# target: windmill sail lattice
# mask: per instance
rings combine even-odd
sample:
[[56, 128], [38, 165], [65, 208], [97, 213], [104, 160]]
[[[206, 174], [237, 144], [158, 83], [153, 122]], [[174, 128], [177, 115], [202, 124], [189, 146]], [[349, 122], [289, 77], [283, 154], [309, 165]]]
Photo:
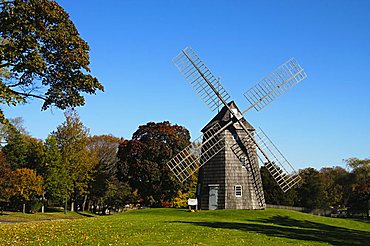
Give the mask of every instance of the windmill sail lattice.
[[[216, 124], [207, 131], [199, 137], [188, 146], [179, 153], [167, 163], [168, 166], [175, 176], [180, 182], [184, 182], [188, 178], [194, 173], [203, 165], [214, 156], [222, 150], [225, 146], [223, 141], [225, 136], [221, 134], [220, 128], [222, 127], [218, 124]], [[207, 141], [203, 142], [205, 138]]]
[[259, 111], [274, 100], [276, 98], [281, 95], [287, 91], [292, 87], [307, 77], [306, 73], [294, 58], [292, 58], [280, 66], [263, 79], [258, 83], [244, 93], [244, 95], [251, 105], [245, 112], [254, 107], [258, 111]]
[[273, 142], [267, 136], [261, 128], [258, 129], [260, 130], [255, 132], [255, 136], [256, 142], [264, 152], [268, 155], [268, 160], [260, 151], [258, 155], [262, 162], [271, 174], [278, 184], [283, 191], [286, 192], [299, 182], [300, 182], [301, 178], [297, 172], [283, 155], [277, 148]]
[[230, 97], [228, 93], [194, 51], [189, 47], [181, 51], [173, 60], [174, 63], [185, 78], [192, 86], [195, 91], [212, 111], [218, 109], [221, 103], [224, 107], [231, 115], [230, 119], [221, 126], [216, 124], [209, 128], [204, 134], [169, 161], [168, 166], [178, 179], [182, 182], [188, 178], [202, 166], [209, 161], [228, 145], [227, 141], [223, 132], [236, 123], [240, 124], [241, 130], [245, 131], [244, 137], [238, 140], [238, 144], [233, 144], [229, 147], [243, 166], [247, 169], [256, 198], [261, 208], [265, 206], [263, 191], [257, 156], [265, 165], [280, 187], [285, 192], [291, 188], [300, 181], [299, 175], [272, 142], [261, 129], [252, 133], [244, 124], [247, 121], [241, 116], [253, 107], [258, 111], [270, 103], [276, 98], [307, 77], [306, 73], [294, 58], [287, 61], [243, 94], [252, 105], [241, 113], [233, 108], [230, 107], [229, 103]]
[[[177, 66], [178, 70], [182, 73], [186, 80], [190, 83], [197, 94], [200, 98], [204, 101], [211, 111], [214, 111], [219, 108], [220, 102], [220, 97], [224, 99], [227, 103], [230, 97], [226, 90], [222, 86], [219, 81], [211, 72], [208, 68], [200, 59], [194, 51], [189, 47], [187, 47], [173, 59], [173, 63]], [[218, 96], [211, 88], [208, 83], [211, 83], [213, 87], [217, 88]]]

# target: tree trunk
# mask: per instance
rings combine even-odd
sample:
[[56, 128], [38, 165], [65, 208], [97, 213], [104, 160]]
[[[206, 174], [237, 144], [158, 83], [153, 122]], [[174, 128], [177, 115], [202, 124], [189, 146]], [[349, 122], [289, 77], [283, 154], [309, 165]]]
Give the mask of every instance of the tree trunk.
[[64, 214], [67, 214], [67, 197], [65, 197], [65, 201]]
[[23, 213], [25, 213], [26, 206], [24, 202], [23, 205]]
[[72, 200], [71, 203], [71, 207], [70, 211], [73, 212], [74, 212], [74, 200]]
[[87, 199], [87, 195], [85, 195], [84, 200], [82, 206], [82, 212], [84, 212], [86, 204]]

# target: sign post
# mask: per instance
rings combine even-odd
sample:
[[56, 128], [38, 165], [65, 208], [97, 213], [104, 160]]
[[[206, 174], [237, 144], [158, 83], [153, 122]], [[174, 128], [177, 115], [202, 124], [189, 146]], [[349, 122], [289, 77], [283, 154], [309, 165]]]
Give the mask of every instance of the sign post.
[[188, 199], [188, 202], [189, 210], [192, 211], [192, 207], [195, 206], [195, 211], [199, 210], [198, 209], [198, 203], [197, 199]]

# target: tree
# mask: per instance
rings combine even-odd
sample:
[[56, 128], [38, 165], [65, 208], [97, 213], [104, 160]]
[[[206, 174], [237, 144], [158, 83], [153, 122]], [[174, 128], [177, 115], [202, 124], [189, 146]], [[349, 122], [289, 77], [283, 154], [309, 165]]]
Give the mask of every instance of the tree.
[[12, 171], [8, 164], [7, 163], [4, 156], [3, 151], [0, 150], [0, 202], [3, 206], [4, 205], [9, 202], [9, 200], [12, 195], [12, 182], [11, 184], [12, 176]]
[[302, 178], [302, 182], [300, 186], [297, 191], [298, 191], [298, 205], [304, 207], [312, 209], [322, 208], [326, 208], [329, 206], [324, 199], [324, 186], [317, 170], [313, 168], [306, 168], [302, 170], [301, 169], [299, 174]]
[[[42, 109], [44, 110], [54, 105], [59, 108], [63, 109], [84, 105], [84, 98], [81, 93], [95, 94], [97, 90], [104, 89], [97, 79], [89, 74], [89, 46], [80, 36], [75, 26], [64, 9], [54, 1], [46, 0], [14, 0], [12, 1], [1, 1], [0, 6], [0, 103], [8, 106], [26, 102], [32, 98], [42, 99], [43, 103]], [[0, 109], [0, 123], [7, 123], [2, 111]]]
[[75, 202], [79, 196], [84, 195], [87, 191], [89, 181], [92, 179], [92, 175], [96, 162], [96, 158], [92, 152], [88, 150], [87, 146], [89, 141], [89, 131], [82, 123], [77, 112], [73, 109], [69, 109], [65, 113], [66, 120], [61, 125], [57, 127], [57, 131], [52, 134], [56, 139], [59, 150], [60, 149], [62, 156], [62, 161], [63, 165], [66, 170], [68, 179], [66, 182], [69, 184], [68, 191], [70, 193], [71, 205], [71, 211], [74, 211]]
[[46, 190], [46, 197], [49, 203], [53, 203], [61, 205], [68, 195], [68, 188], [72, 186], [71, 180], [69, 178], [66, 167], [62, 161], [62, 154], [58, 148], [56, 139], [54, 135], [49, 135], [45, 141], [44, 145], [45, 147], [45, 160], [44, 158], [45, 171], [44, 176], [43, 174]]
[[12, 169], [14, 169], [27, 166], [26, 165], [27, 153], [27, 143], [25, 135], [22, 135], [20, 132], [16, 131], [11, 131], [11, 133], [7, 136], [6, 140], [7, 144], [2, 148], [4, 154], [7, 162]]
[[8, 134], [6, 141], [7, 143], [2, 149], [5, 155], [7, 161], [12, 169], [23, 168], [27, 168], [34, 169], [41, 174], [43, 166], [44, 147], [42, 141], [23, 134], [16, 130]]
[[319, 175], [322, 183], [324, 187], [323, 199], [328, 206], [335, 208], [344, 207], [348, 199], [349, 198], [345, 195], [348, 188], [346, 187], [350, 186], [349, 182], [349, 173], [344, 169], [340, 167], [334, 167], [332, 168], [322, 168]]
[[118, 162], [117, 153], [118, 147], [121, 140], [118, 138], [111, 135], [100, 135], [91, 137], [87, 148], [92, 152], [97, 159], [97, 164], [94, 172], [92, 181], [90, 183], [89, 188], [90, 199], [96, 208], [97, 204], [101, 208], [117, 206], [115, 207], [122, 207], [126, 201], [125, 201], [130, 192], [130, 190], [127, 183], [120, 182], [117, 178], [117, 160]]
[[109, 208], [110, 209], [114, 207], [117, 208], [121, 208], [126, 204], [128, 200], [131, 195], [131, 189], [127, 182], [120, 182], [116, 178], [108, 180], [106, 190], [103, 197], [101, 197], [101, 202], [100, 206], [103, 210], [103, 215], [105, 212], [105, 208]]
[[261, 172], [261, 177], [263, 185], [264, 194], [266, 203], [268, 204], [279, 205], [294, 206], [297, 202], [297, 192], [296, 187], [294, 187], [285, 193], [284, 193], [275, 180], [269, 172], [266, 167], [262, 166], [260, 170]]
[[159, 180], [159, 174], [158, 165], [155, 163], [151, 163], [146, 160], [145, 153], [147, 146], [143, 143], [137, 140], [125, 140], [120, 143], [118, 153], [119, 162], [117, 163], [118, 171], [118, 179], [122, 182], [127, 182], [133, 190], [137, 190], [137, 192], [141, 199], [146, 200], [147, 204], [149, 204], [148, 200], [153, 200], [153, 198], [150, 198], [153, 193], [158, 193], [158, 188], [157, 184]]
[[14, 181], [13, 185], [14, 189], [14, 194], [19, 196], [22, 200], [23, 204], [23, 213], [25, 213], [25, 204], [31, 197], [33, 195], [41, 196], [43, 193], [43, 185], [42, 187], [43, 182], [42, 177], [36, 174], [36, 172], [30, 169], [26, 168], [19, 168], [21, 169], [16, 169], [14, 172]]
[[[185, 190], [183, 189], [179, 189], [175, 197], [173, 197], [172, 202], [173, 203], [169, 204], [170, 206], [178, 208], [184, 208], [188, 207], [188, 199], [194, 199], [196, 198], [196, 194], [198, 177], [197, 173], [193, 173], [191, 177], [189, 177], [190, 182], [187, 186]], [[164, 205], [168, 204], [166, 200], [161, 206], [166, 207]]]
[[24, 135], [28, 135], [28, 133], [23, 125], [23, 118], [19, 117], [17, 117], [15, 118], [7, 120], [10, 122], [7, 124], [2, 124], [0, 120], [0, 144], [5, 144], [7, 143], [6, 139], [10, 137], [8, 136], [11, 135], [14, 131], [18, 131], [20, 134]]
[[369, 209], [370, 197], [370, 159], [365, 159], [361, 160], [357, 158], [350, 158], [344, 161], [348, 164], [347, 165], [353, 170], [351, 171], [352, 187], [351, 185], [352, 191], [348, 203], [351, 211], [355, 213], [362, 213], [367, 214], [369, 218], [370, 215], [368, 213]]
[[190, 180], [182, 187], [171, 173], [166, 164], [170, 159], [185, 147], [190, 144], [190, 135], [187, 129], [181, 126], [176, 125], [172, 125], [167, 121], [157, 123], [151, 122], [141, 126], [133, 135], [132, 140], [128, 140], [122, 141], [119, 147], [118, 156], [119, 160], [118, 165], [118, 175], [120, 180], [128, 183], [133, 190], [137, 190], [140, 197], [146, 205], [159, 205], [164, 201], [170, 201], [176, 196], [178, 189], [184, 189], [185, 193], [189, 188]]

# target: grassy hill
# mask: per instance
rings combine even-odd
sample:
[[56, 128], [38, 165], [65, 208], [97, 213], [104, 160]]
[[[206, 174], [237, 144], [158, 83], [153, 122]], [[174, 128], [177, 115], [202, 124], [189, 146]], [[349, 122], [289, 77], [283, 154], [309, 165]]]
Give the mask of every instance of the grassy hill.
[[47, 222], [32, 222], [16, 224], [0, 224], [0, 239], [1, 245], [52, 245], [56, 244], [81, 245], [140, 245], [144, 244], [155, 245], [282, 245], [288, 244], [295, 245], [367, 245], [370, 241], [370, 221], [358, 221], [349, 219], [329, 218], [316, 216], [293, 211], [277, 209], [269, 209], [262, 211], [245, 211], [235, 210], [203, 211], [192, 213], [176, 209], [145, 209], [131, 211], [121, 214], [70, 220], [63, 220]]

